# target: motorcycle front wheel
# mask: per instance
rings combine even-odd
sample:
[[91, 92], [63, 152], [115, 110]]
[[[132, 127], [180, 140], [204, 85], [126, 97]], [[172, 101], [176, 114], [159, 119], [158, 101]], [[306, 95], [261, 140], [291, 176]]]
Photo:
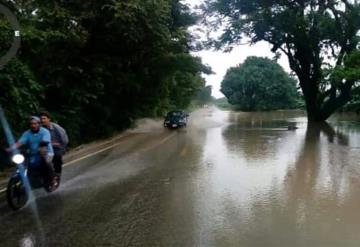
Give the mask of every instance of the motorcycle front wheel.
[[28, 200], [28, 196], [25, 188], [23, 182], [19, 176], [15, 177], [13, 177], [9, 180], [6, 193], [7, 195], [7, 202], [10, 207], [11, 208], [16, 211], [20, 209], [25, 206]]

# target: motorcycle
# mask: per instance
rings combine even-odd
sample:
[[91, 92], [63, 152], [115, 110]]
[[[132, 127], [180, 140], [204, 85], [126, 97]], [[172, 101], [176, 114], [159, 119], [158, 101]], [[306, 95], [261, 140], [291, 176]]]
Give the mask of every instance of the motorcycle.
[[22, 208], [26, 205], [30, 198], [30, 191], [36, 189], [43, 188], [49, 193], [55, 191], [59, 187], [60, 183], [60, 176], [56, 176], [57, 182], [55, 186], [50, 186], [50, 184], [44, 176], [40, 171], [33, 170], [28, 168], [27, 160], [23, 154], [16, 154], [12, 156], [11, 160], [17, 167], [16, 171], [13, 174], [12, 173], [7, 186], [6, 195], [7, 202], [10, 208], [16, 211]]

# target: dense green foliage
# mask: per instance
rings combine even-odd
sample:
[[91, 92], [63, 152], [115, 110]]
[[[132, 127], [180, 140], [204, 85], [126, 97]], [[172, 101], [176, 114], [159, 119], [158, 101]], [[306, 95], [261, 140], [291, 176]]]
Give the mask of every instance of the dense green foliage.
[[322, 121], [327, 119], [331, 114], [351, 100], [353, 88], [359, 87], [360, 77], [359, 65], [360, 61], [359, 47], [360, 43], [360, 6], [358, 1], [346, 0], [334, 0], [330, 1], [316, 0], [292, 1], [234, 0], [206, 0], [203, 7], [208, 25], [214, 29], [220, 29], [223, 33], [209, 43], [215, 47], [229, 49], [235, 44], [249, 41], [253, 44], [264, 40], [272, 45], [272, 50], [276, 55], [285, 54], [288, 58], [291, 69], [296, 73], [302, 89], [306, 105], [309, 121]]
[[206, 86], [200, 91], [199, 91], [195, 98], [196, 103], [199, 105], [203, 105], [209, 103], [213, 101], [212, 92], [212, 86]]
[[[197, 18], [189, 9], [178, 0], [106, 0], [70, 1], [50, 0], [46, 1], [36, 0], [4, 1], [17, 16], [21, 24], [22, 46], [17, 58], [0, 71], [0, 104], [4, 107], [12, 126], [19, 132], [24, 126], [20, 123], [30, 114], [43, 109], [49, 110], [54, 116], [69, 132], [73, 142], [83, 141], [110, 134], [115, 131], [129, 126], [134, 119], [139, 117], [159, 115], [171, 108], [185, 108], [200, 89], [205, 85], [200, 73], [210, 71], [201, 61], [190, 54], [192, 38], [187, 31], [188, 27], [196, 22]], [[8, 36], [6, 20], [0, 19], [0, 51], [8, 50]]]
[[298, 95], [296, 87], [296, 81], [287, 74], [279, 64], [267, 58], [255, 57], [248, 57], [244, 63], [229, 69], [221, 85], [221, 91], [228, 99], [230, 104], [236, 105], [240, 110], [249, 111], [267, 110], [288, 109], [295, 108]]

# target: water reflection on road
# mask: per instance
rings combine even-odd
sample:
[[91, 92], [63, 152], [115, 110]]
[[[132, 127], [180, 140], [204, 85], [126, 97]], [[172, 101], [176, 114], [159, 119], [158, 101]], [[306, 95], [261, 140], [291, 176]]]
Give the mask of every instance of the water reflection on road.
[[[227, 122], [220, 127], [207, 129], [203, 158], [203, 170], [198, 173], [197, 181], [201, 184], [197, 202], [201, 213], [198, 224], [201, 229], [200, 243], [205, 246], [235, 246], [242, 244], [249, 246], [267, 245], [280, 246], [330, 246], [357, 246], [360, 240], [360, 220], [359, 207], [360, 203], [359, 176], [360, 170], [359, 163], [360, 133], [359, 122], [349, 121], [341, 117], [336, 117], [323, 124], [308, 124], [303, 114], [298, 112], [250, 113], [219, 112], [215, 110], [208, 118], [214, 121]], [[297, 126], [297, 130], [288, 130], [288, 126]]]
[[120, 140], [118, 146], [67, 167], [64, 171], [61, 188], [51, 195], [37, 190], [37, 203], [45, 237], [38, 230], [36, 221], [29, 207], [15, 213], [11, 212], [0, 197], [0, 246], [69, 246], [227, 246], [360, 246], [360, 230], [360, 118], [355, 115], [337, 115], [326, 124], [308, 124], [303, 112], [236, 113], [210, 108], [197, 111], [192, 114], [188, 128], [174, 131], [163, 129], [162, 123], [151, 120], [151, 124], [144, 124], [145, 128], [137, 128]]

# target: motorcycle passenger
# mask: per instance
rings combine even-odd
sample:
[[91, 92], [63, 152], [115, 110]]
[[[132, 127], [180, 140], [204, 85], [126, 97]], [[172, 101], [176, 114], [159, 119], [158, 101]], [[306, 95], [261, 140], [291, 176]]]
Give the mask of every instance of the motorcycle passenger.
[[29, 172], [35, 171], [39, 171], [40, 173], [46, 181], [46, 183], [49, 187], [50, 191], [57, 186], [57, 181], [54, 175], [54, 169], [52, 163], [51, 163], [54, 155], [53, 148], [51, 144], [51, 139], [50, 132], [45, 128], [41, 127], [40, 122], [40, 118], [33, 115], [30, 119], [30, 128], [22, 134], [21, 138], [15, 143], [13, 147], [9, 148], [8, 151], [22, 147], [26, 146], [28, 152], [27, 157], [28, 157], [27, 161]]
[[53, 122], [51, 120], [50, 114], [44, 111], [39, 114], [41, 115], [40, 116], [41, 124], [50, 132], [51, 136], [51, 143], [53, 147], [54, 151], [54, 156], [53, 161], [55, 172], [59, 177], [60, 177], [62, 170], [63, 160], [62, 156], [65, 154], [67, 145], [68, 145], [69, 139], [67, 134], [65, 130], [60, 125]]

